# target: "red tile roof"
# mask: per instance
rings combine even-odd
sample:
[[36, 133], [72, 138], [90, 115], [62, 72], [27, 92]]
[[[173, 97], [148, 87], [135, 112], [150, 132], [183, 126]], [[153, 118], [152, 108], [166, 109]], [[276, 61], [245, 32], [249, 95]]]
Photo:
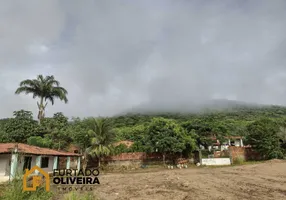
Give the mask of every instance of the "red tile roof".
[[80, 156], [82, 155], [68, 152], [59, 151], [47, 148], [43, 148], [20, 143], [0, 143], [0, 154], [2, 153], [9, 153], [15, 149], [16, 145], [18, 145], [18, 152], [22, 153], [38, 155], [45, 155], [62, 156]]

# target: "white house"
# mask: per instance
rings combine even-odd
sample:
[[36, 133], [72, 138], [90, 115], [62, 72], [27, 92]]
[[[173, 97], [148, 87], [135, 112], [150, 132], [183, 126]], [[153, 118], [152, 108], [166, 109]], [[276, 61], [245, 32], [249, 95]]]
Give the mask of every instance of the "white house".
[[[225, 137], [225, 139], [226, 141], [221, 143], [215, 136], [210, 138], [214, 141], [212, 145], [207, 147], [210, 152], [212, 149], [221, 150], [219, 151], [227, 150], [229, 146], [235, 146], [242, 147], [244, 146], [243, 141], [243, 137], [241, 136], [231, 136]], [[201, 145], [201, 149], [204, 149], [203, 145], [202, 147]]]
[[53, 169], [58, 169], [59, 163], [59, 157], [67, 157], [66, 169], [70, 169], [70, 157], [78, 157], [77, 166], [78, 170], [80, 167], [80, 154], [58, 151], [51, 149], [38, 147], [20, 143], [0, 143], [0, 182], [7, 181], [13, 179], [19, 172], [19, 174], [23, 173], [26, 169], [30, 170], [33, 166], [37, 166], [49, 173], [53, 173]]
[[226, 137], [226, 139], [227, 141], [222, 143], [220, 146], [221, 147], [221, 151], [226, 150], [227, 150], [229, 146], [233, 146], [242, 147], [244, 146], [243, 141], [243, 137], [239, 136], [228, 136], [230, 137]]

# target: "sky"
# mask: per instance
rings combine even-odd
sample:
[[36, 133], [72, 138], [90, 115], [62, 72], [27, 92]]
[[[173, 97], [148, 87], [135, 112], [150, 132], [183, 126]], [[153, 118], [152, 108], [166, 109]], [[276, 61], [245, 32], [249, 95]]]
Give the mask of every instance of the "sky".
[[21, 80], [34, 78], [39, 74], [55, 76], [68, 91], [68, 104], [58, 101], [47, 106], [46, 115], [51, 116], [56, 112], [62, 112], [69, 117], [110, 116], [143, 105], [147, 108], [152, 109], [162, 105], [173, 107], [181, 104], [191, 107], [200, 102], [215, 98], [266, 104], [286, 105], [286, 0], [135, 0], [87, 0], [83, 1], [73, 0], [2, 0], [0, 10], [0, 118], [11, 117], [14, 110], [31, 110], [37, 116], [37, 101], [28, 95], [14, 95]]

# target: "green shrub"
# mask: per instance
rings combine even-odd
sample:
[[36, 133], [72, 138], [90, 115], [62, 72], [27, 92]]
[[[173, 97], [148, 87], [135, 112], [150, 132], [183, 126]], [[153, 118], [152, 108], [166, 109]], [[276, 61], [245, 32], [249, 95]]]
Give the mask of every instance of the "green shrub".
[[244, 158], [240, 156], [241, 157], [237, 157], [236, 160], [235, 158], [233, 163], [236, 164], [242, 164], [246, 161], [245, 160]]
[[64, 200], [99, 200], [94, 194], [90, 193], [88, 193], [84, 195], [78, 193], [73, 191], [74, 192], [71, 192], [65, 195]]
[[[23, 192], [23, 180], [22, 178], [18, 178], [5, 185], [1, 185], [1, 190], [0, 199], [3, 200], [48, 200], [57, 199], [61, 197], [62, 196], [52, 192], [47, 192], [45, 189], [45, 185], [42, 186], [35, 191], [29, 191]], [[65, 195], [63, 199], [66, 200], [99, 200], [94, 194], [90, 193], [80, 194], [77, 192], [72, 192], [65, 194]]]
[[114, 153], [115, 155], [128, 152], [128, 148], [125, 144], [121, 144], [119, 145], [114, 148]]
[[207, 150], [201, 150], [202, 159], [203, 158], [209, 158], [210, 152]]
[[43, 186], [39, 188], [35, 191], [29, 191], [23, 192], [23, 182], [22, 178], [17, 178], [12, 181], [5, 187], [1, 197], [2, 200], [49, 200], [52, 198], [53, 194], [52, 192], [47, 192]]

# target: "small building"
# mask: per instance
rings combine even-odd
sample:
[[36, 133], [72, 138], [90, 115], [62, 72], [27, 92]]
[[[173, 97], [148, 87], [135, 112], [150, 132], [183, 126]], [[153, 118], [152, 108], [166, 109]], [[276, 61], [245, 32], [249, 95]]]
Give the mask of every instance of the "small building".
[[227, 150], [229, 146], [243, 147], [244, 146], [243, 141], [243, 137], [241, 136], [229, 136], [224, 138], [226, 138], [226, 141], [222, 143], [220, 147], [221, 147], [221, 151], [226, 150]]
[[[223, 142], [219, 141], [214, 135], [212, 138], [211, 136], [211, 140], [213, 140], [213, 142], [211, 146], [208, 146], [208, 150], [211, 151], [213, 149], [223, 151], [223, 150], [227, 150], [229, 146], [233, 146], [242, 147], [244, 146], [243, 141], [243, 137], [241, 136], [229, 136], [225, 137], [225, 141]], [[202, 149], [205, 147], [201, 146], [201, 150]]]
[[77, 168], [80, 169], [80, 159], [81, 155], [79, 154], [67, 152], [59, 151], [47, 148], [43, 148], [35, 146], [19, 143], [0, 143], [0, 182], [7, 181], [12, 179], [18, 174], [23, 173], [26, 169], [30, 170], [32, 167], [37, 166], [39, 167], [48, 173], [52, 173], [54, 169], [58, 169], [59, 165], [59, 158], [63, 157], [67, 158], [66, 169], [70, 169], [70, 163], [71, 157], [77, 157]]

